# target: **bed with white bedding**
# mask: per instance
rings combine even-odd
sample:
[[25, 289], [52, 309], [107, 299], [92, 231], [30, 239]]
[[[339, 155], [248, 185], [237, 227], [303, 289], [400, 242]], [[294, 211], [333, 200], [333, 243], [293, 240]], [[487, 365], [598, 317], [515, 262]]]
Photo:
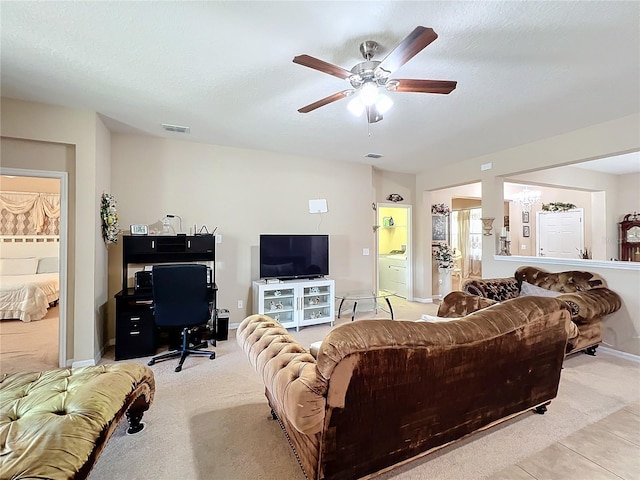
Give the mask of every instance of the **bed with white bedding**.
[[[29, 322], [42, 319], [46, 314], [49, 307], [58, 301], [60, 292], [58, 266], [59, 260], [57, 256], [39, 257], [34, 256], [11, 258], [0, 258], [0, 319], [18, 319], [24, 322]], [[2, 255], [9, 254], [11, 250], [3, 243], [2, 248]]]

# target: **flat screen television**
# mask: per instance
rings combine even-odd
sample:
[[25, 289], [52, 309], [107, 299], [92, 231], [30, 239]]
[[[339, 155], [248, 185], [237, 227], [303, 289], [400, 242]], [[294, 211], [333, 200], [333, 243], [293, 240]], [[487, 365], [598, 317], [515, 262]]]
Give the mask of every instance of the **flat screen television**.
[[329, 237], [325, 234], [260, 234], [260, 277], [265, 279], [270, 278], [288, 279], [305, 278], [318, 278], [329, 274]]

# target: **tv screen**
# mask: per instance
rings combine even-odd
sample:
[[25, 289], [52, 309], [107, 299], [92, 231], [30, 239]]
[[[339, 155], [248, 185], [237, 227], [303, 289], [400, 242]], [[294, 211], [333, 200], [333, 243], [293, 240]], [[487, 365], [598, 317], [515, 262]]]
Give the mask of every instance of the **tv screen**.
[[321, 277], [329, 274], [329, 240], [328, 235], [311, 235], [271, 234], [261, 234], [260, 239], [260, 278], [277, 278], [284, 279]]

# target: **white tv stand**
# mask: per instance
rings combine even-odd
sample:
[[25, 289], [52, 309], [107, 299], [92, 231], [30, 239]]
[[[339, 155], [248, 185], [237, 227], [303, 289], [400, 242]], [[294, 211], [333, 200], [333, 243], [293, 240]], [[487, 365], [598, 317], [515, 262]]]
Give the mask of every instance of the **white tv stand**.
[[253, 301], [254, 313], [268, 315], [280, 323], [286, 328], [295, 328], [298, 332], [300, 327], [325, 323], [330, 323], [334, 326], [335, 306], [335, 285], [334, 280], [323, 278], [316, 279], [286, 280], [279, 283], [268, 283], [264, 280], [253, 281]]

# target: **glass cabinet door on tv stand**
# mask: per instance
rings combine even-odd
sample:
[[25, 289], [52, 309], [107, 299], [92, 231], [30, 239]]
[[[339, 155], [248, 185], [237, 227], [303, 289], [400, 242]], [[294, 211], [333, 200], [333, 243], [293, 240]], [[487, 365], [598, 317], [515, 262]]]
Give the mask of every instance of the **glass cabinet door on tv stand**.
[[322, 279], [285, 281], [280, 283], [267, 283], [263, 280], [253, 282], [253, 297], [254, 313], [265, 314], [276, 320], [286, 328], [294, 328], [298, 331], [301, 326], [305, 326], [326, 323], [333, 325], [335, 312], [335, 303], [334, 280]]

